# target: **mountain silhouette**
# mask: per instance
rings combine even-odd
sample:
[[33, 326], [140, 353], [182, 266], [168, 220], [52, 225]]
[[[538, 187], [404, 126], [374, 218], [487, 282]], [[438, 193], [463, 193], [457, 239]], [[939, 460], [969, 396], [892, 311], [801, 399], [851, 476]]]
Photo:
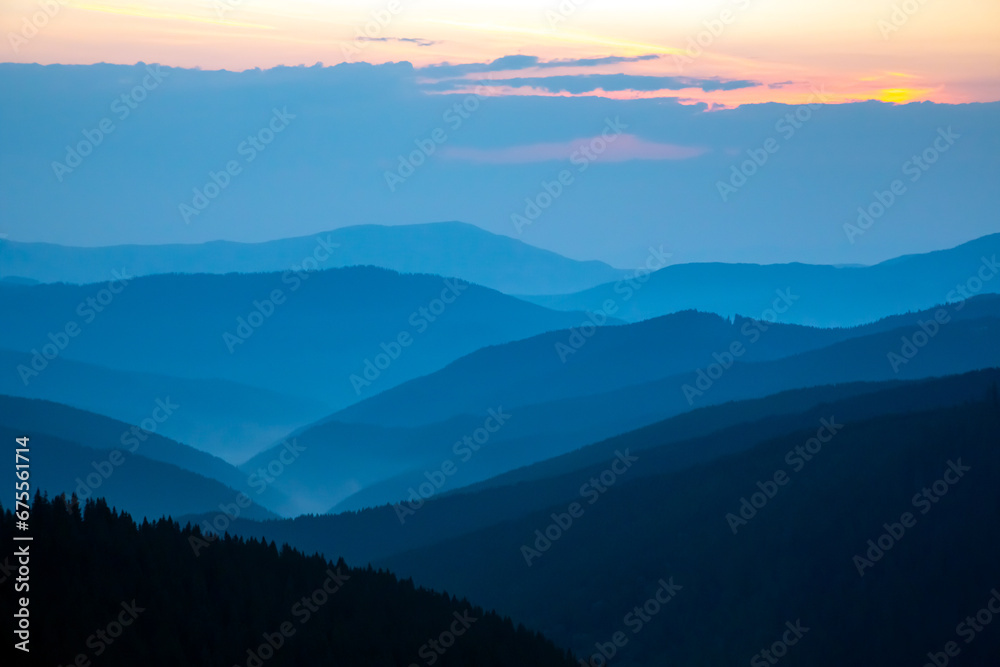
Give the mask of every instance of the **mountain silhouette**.
[[[983, 297], [967, 302], [964, 308], [910, 358], [895, 366], [888, 357], [899, 352], [935, 311], [900, 316], [838, 333], [846, 340], [776, 359], [754, 362], [730, 361], [726, 369], [707, 352], [702, 360], [686, 357], [688, 363], [703, 363], [702, 367], [607, 391], [532, 403], [532, 382], [506, 384], [491, 377], [494, 372], [507, 373], [514, 363], [475, 364], [473, 372], [447, 376], [443, 382], [430, 375], [296, 432], [297, 441], [309, 449], [299, 464], [289, 469], [274, 483], [292, 498], [310, 499], [309, 512], [324, 511], [315, 501], [329, 499], [335, 512], [405, 500], [447, 461], [457, 464], [447, 481], [449, 490], [471, 484], [703, 406], [761, 397], [793, 389], [829, 384], [916, 379], [961, 373], [1000, 365], [1000, 318], [994, 314], [1000, 299]], [[472, 387], [466, 393], [491, 392], [476, 413], [466, 408], [466, 396], [453, 388]], [[621, 345], [617, 354], [652, 365], [650, 354], [637, 345]], [[382, 418], [389, 426], [341, 420], [361, 415], [373, 423]], [[275, 456], [280, 444], [256, 457], [261, 461]], [[739, 325], [719, 320], [735, 336], [739, 336]], [[717, 364], [718, 379], [708, 376], [708, 364]], [[809, 330], [793, 325], [791, 333], [802, 335]], [[501, 426], [494, 417], [500, 409], [505, 416]], [[485, 436], [478, 444], [467, 439]], [[824, 336], [837, 332], [818, 330]], [[405, 419], [415, 422], [392, 425]]]
[[406, 225], [364, 225], [344, 227], [307, 236], [256, 243], [217, 241], [199, 244], [131, 245], [100, 247], [72, 247], [41, 243], [26, 243], [0, 240], [0, 279], [11, 276], [43, 282], [94, 283], [110, 279], [110, 270], [125, 268], [135, 276], [172, 273], [250, 273], [284, 271], [297, 267], [326, 269], [366, 264], [405, 273], [424, 273], [453, 277], [511, 294], [569, 293], [615, 280], [627, 274], [599, 261], [577, 261], [459, 221]]
[[[105, 500], [37, 496], [32, 504], [33, 541], [27, 547], [32, 568], [30, 595], [31, 630], [29, 664], [83, 663], [97, 656], [103, 665], [194, 665], [201, 667], [232, 665], [360, 664], [390, 666], [428, 661], [443, 667], [475, 664], [571, 667], [574, 659], [542, 636], [463, 599], [418, 587], [389, 573], [312, 556], [257, 539], [208, 540], [197, 528], [182, 527], [168, 519], [136, 521], [130, 514], [113, 511]], [[0, 603], [6, 616], [15, 616], [17, 600], [5, 586]], [[6, 536], [16, 529], [11, 508], [4, 507], [0, 527]]]
[[17, 382], [32, 384], [45, 371], [33, 372], [35, 366], [46, 367], [46, 360], [38, 358], [47, 349], [53, 366], [66, 359], [93, 364], [120, 371], [158, 374], [198, 380], [220, 379], [325, 404], [332, 411], [417, 376], [431, 372], [475, 349], [573, 325], [582, 314], [552, 311], [482, 287], [448, 278], [421, 274], [403, 274], [372, 267], [353, 267], [298, 274], [293, 272], [213, 275], [159, 275], [133, 278], [125, 283], [87, 285], [47, 284], [31, 286], [0, 285], [0, 347], [23, 353], [21, 361], [9, 370]]
[[111, 505], [140, 517], [156, 518], [166, 515], [182, 515], [196, 513], [218, 514], [227, 510], [235, 515], [251, 519], [266, 519], [278, 517], [238, 491], [215, 480], [172, 464], [144, 456], [138, 448], [134, 454], [127, 446], [114, 449], [98, 449], [70, 440], [9, 425], [6, 415], [0, 426], [0, 437], [12, 443], [19, 437], [29, 436], [32, 487], [54, 494], [77, 493], [82, 499], [104, 497]]
[[621, 451], [640, 457], [642, 464], [629, 471], [629, 480], [682, 472], [742, 452], [789, 433], [817, 427], [822, 418], [853, 422], [889, 415], [901, 415], [978, 401], [989, 394], [1000, 378], [1000, 370], [995, 368], [966, 374], [916, 381], [829, 385], [698, 409], [463, 488], [444, 487], [431, 497], [323, 516], [311, 515], [270, 522], [235, 521], [228, 530], [244, 536], [262, 535], [303, 548], [360, 562], [385, 560], [413, 549], [430, 546], [578, 498], [582, 482], [598, 476]]
[[[559, 503], [525, 516], [377, 562], [418, 582], [475, 597], [585, 655], [594, 654], [629, 611], [655, 595], [660, 580], [672, 577], [683, 587], [675, 599], [621, 655], [635, 665], [662, 665], [665, 655], [681, 665], [707, 659], [713, 664], [734, 664], [770, 645], [788, 622], [799, 620], [812, 631], [797, 649], [797, 665], [918, 664], [956, 635], [956, 625], [991, 599], [1000, 571], [994, 555], [1000, 487], [993, 483], [1000, 471], [1000, 407], [991, 400], [852, 422], [836, 418], [832, 436], [820, 422], [724, 458], [680, 472], [629, 479], [627, 470], [602, 494], [580, 476], [575, 501], [586, 509], [569, 524], [564, 517], [571, 503]], [[990, 665], [1000, 649], [999, 637], [985, 634], [974, 645], [960, 644], [971, 665]], [[819, 434], [828, 441], [808, 460], [794, 453]], [[719, 624], [726, 626], [725, 641], [713, 641]]]
[[824, 327], [844, 327], [868, 323], [889, 315], [927, 309], [936, 304], [966, 298], [976, 293], [1000, 293], [1000, 266], [996, 263], [1000, 248], [1000, 234], [991, 234], [947, 250], [900, 257], [871, 266], [851, 266], [839, 267], [796, 263], [767, 265], [707, 263], [677, 264], [656, 271], [644, 282], [618, 280], [572, 294], [525, 298], [546, 307], [568, 310], [598, 311], [609, 300], [615, 304], [615, 316], [625, 321], [639, 321], [682, 310], [693, 309], [729, 316], [736, 314], [758, 318], [771, 307], [777, 290], [790, 290], [798, 299], [780, 316], [782, 322]]
[[[318, 419], [329, 411], [322, 402], [282, 394], [225, 380], [184, 378], [155, 373], [121, 371], [59, 357], [53, 361], [26, 385], [17, 374], [18, 365], [29, 364], [32, 355], [0, 349], [0, 363], [5, 372], [0, 373], [0, 394], [25, 398], [43, 399], [109, 417], [129, 425], [137, 425], [146, 420], [157, 407], [157, 400], [168, 400], [178, 405], [167, 420], [155, 424], [156, 432], [229, 461], [239, 463], [283, 438], [298, 425]], [[47, 419], [40, 422], [47, 428], [51, 422]]]
[[[0, 423], [14, 430], [39, 436], [49, 436], [96, 450], [102, 450], [101, 458], [114, 450], [123, 450], [153, 461], [165, 463], [216, 481], [251, 497], [255, 503], [278, 513], [288, 499], [272, 485], [263, 485], [224, 460], [203, 451], [162, 436], [162, 427], [180, 415], [184, 406], [169, 396], [154, 401], [148, 408], [145, 416], [133, 424], [124, 423], [110, 418], [48, 401], [27, 399], [0, 395]], [[83, 476], [92, 472], [89, 462], [79, 473]], [[145, 502], [152, 502], [155, 498], [149, 497]], [[167, 494], [168, 499], [175, 494]]]

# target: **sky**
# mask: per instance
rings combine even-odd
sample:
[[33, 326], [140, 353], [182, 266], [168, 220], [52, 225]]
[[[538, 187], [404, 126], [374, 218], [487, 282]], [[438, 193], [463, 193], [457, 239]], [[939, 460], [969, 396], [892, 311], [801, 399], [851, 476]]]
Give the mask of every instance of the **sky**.
[[724, 106], [767, 101], [799, 103], [809, 98], [813, 87], [823, 85], [833, 101], [874, 99], [895, 102], [926, 100], [949, 103], [1000, 100], [1000, 4], [989, 0], [828, 0], [726, 0], [710, 2], [595, 0], [460, 2], [453, 0], [380, 0], [365, 2], [328, 2], [296, 0], [6, 0], [0, 10], [0, 31], [7, 36], [7, 62], [67, 64], [155, 62], [180, 67], [233, 70], [362, 61], [373, 63], [407, 61], [419, 66], [492, 61], [507, 55], [528, 54], [547, 61], [613, 56], [632, 58], [657, 54], [662, 58], [605, 64], [587, 73], [755, 81], [757, 86], [709, 91], [695, 87], [663, 89], [652, 79], [637, 80], [637, 85], [565, 89], [529, 81], [533, 77], [581, 74], [581, 69], [571, 66], [521, 70], [510, 84], [496, 84], [510, 94], [599, 95], [624, 98], [666, 96]]
[[1000, 177], [1000, 3], [975, 0], [793, 2], [785, 0], [650, 3], [594, 0], [502, 3], [386, 0], [358, 3], [253, 0], [147, 1], [6, 0], [0, 10], [6, 53], [0, 60], [0, 88], [18, 100], [0, 108], [0, 238], [90, 246], [129, 243], [194, 243], [222, 239], [251, 242], [308, 234], [355, 224], [405, 224], [458, 219], [578, 259], [599, 259], [623, 268], [640, 265], [653, 247], [668, 246], [676, 260], [870, 264], [904, 254], [946, 248], [1000, 230], [996, 184]]

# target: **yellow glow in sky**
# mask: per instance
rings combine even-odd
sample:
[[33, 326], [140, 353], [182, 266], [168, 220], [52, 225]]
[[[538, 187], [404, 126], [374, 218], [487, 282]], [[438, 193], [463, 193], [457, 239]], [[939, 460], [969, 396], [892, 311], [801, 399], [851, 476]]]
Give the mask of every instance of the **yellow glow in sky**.
[[[759, 81], [762, 86], [726, 91], [623, 91], [607, 93], [610, 97], [674, 96], [728, 106], [749, 102], [805, 100], [814, 86], [824, 85], [835, 100], [877, 99], [889, 102], [924, 100], [951, 102], [1000, 101], [1000, 3], [977, 0], [911, 0], [904, 11], [900, 2], [877, 0], [718, 0], [710, 2], [643, 2], [636, 0], [511, 0], [473, 3], [448, 0], [382, 0], [367, 3], [309, 0], [149, 0], [85, 2], [70, 0], [6, 0], [0, 7], [0, 31], [6, 39], [4, 61], [72, 64], [156, 62], [172, 66], [241, 70], [255, 67], [360, 61], [379, 63], [406, 60], [416, 64], [485, 62], [510, 54], [536, 55], [545, 60], [659, 54], [660, 59], [557, 72], [561, 74], [614, 73]], [[519, 77], [552, 75], [555, 69], [511, 73]]]

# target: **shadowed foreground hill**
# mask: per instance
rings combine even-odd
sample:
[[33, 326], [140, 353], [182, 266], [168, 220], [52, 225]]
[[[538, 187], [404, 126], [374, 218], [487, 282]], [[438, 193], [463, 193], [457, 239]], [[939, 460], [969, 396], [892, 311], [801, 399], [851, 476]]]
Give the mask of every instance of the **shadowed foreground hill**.
[[[1000, 379], [1000, 368], [967, 374], [912, 382], [856, 383], [790, 391], [762, 399], [730, 403], [699, 409], [473, 485], [453, 490], [447, 486], [428, 499], [328, 515], [307, 515], [284, 520], [261, 522], [238, 519], [222, 529], [246, 537], [262, 535], [308, 552], [316, 551], [356, 563], [379, 562], [409, 551], [432, 545], [579, 499], [581, 484], [600, 475], [621, 451], [640, 457], [641, 463], [628, 469], [628, 482], [683, 471], [753, 448], [775, 438], [817, 427], [823, 418], [853, 423], [880, 417], [956, 406], [983, 398]], [[215, 515], [191, 517], [192, 523], [211, 526]]]
[[[608, 472], [598, 481], [581, 474], [578, 518], [567, 520], [571, 505], [565, 502], [488, 529], [390, 558], [380, 563], [421, 583], [474, 597], [584, 654], [594, 653], [619, 630], [630, 640], [619, 656], [622, 665], [743, 665], [783, 636], [788, 622], [809, 627], [808, 634], [788, 650], [781, 664], [817, 667], [852, 665], [920, 665], [951, 641], [958, 642], [963, 667], [995, 667], [1000, 648], [998, 617], [966, 644], [970, 625], [962, 621], [983, 609], [1000, 587], [1000, 435], [1000, 410], [995, 391], [985, 402], [852, 422], [832, 414], [834, 426], [822, 431], [822, 424], [762, 443], [755, 448], [683, 472], [633, 479]], [[671, 578], [684, 589], [636, 632], [633, 609], [655, 596], [659, 580]], [[640, 452], [633, 468], [645, 465]], [[808, 459], [795, 448], [812, 450]]]
[[[387, 572], [349, 568], [341, 561], [335, 564], [271, 543], [230, 539], [205, 544], [198, 535], [167, 520], [137, 526], [128, 515], [116, 515], [101, 501], [87, 503], [82, 513], [59, 496], [51, 502], [37, 495], [32, 510], [30, 614], [31, 624], [30, 661], [19, 664], [45, 665], [70, 664], [81, 654], [102, 665], [145, 665], [217, 667], [232, 665], [357, 665], [395, 667], [417, 664], [449, 666], [572, 666], [571, 658], [542, 637], [453, 597], [417, 588]], [[2, 588], [3, 615], [10, 620], [15, 610], [10, 585]], [[14, 532], [14, 518], [8, 509], [0, 519], [3, 535]], [[196, 556], [190, 542], [201, 545]]]

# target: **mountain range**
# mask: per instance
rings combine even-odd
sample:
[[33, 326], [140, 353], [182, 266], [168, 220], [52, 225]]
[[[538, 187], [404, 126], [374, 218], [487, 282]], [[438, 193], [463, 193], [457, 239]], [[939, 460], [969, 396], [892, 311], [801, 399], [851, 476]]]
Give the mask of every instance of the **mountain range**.
[[1000, 266], [996, 257], [1000, 252], [1000, 234], [991, 234], [949, 249], [924, 254], [903, 256], [870, 266], [830, 266], [795, 263], [762, 265], [754, 264], [693, 263], [671, 265], [642, 278], [614, 281], [574, 293], [525, 297], [534, 302], [554, 309], [599, 311], [609, 302], [615, 304], [614, 317], [633, 322], [687, 309], [696, 309], [728, 316], [737, 314], [764, 319], [774, 308], [776, 290], [785, 290], [796, 297], [794, 305], [778, 313], [782, 322], [824, 327], [848, 327], [871, 322], [887, 315], [927, 309], [939, 303], [958, 301], [980, 293], [1000, 293]]
[[[990, 294], [964, 302], [928, 341], [919, 324], [933, 322], [937, 310], [892, 317], [867, 326], [841, 330], [812, 329], [795, 325], [771, 325], [762, 333], [752, 320], [728, 321], [713, 315], [681, 313], [658, 320], [600, 330], [574, 360], [560, 364], [551, 341], [571, 334], [563, 332], [478, 351], [434, 373], [368, 399], [296, 432], [297, 440], [310, 448], [301, 465], [289, 469], [274, 483], [291, 497], [310, 498], [309, 512], [324, 511], [316, 500], [331, 500], [334, 512], [405, 500], [448, 460], [458, 467], [447, 479], [448, 489], [483, 481], [497, 475], [696, 408], [825, 384], [915, 379], [960, 373], [1000, 365], [1000, 299]], [[247, 463], [247, 470], [277, 455], [278, 445]], [[733, 343], [743, 343], [747, 353], [734, 358], [729, 351]], [[925, 345], [906, 347], [914, 336]]]
[[[115, 416], [135, 418], [126, 398], [114, 401], [116, 389], [134, 381], [115, 382], [124, 373], [137, 380], [133, 386], [150, 387], [151, 395], [136, 397], [145, 404], [181, 385], [188, 394], [208, 390], [217, 395], [210, 402], [223, 410], [208, 419], [207, 433], [201, 434], [197, 423], [179, 420], [171, 425], [173, 436], [211, 448], [213, 452], [241, 461], [295, 427], [318, 418], [317, 404], [328, 413], [404, 381], [431, 372], [476, 349], [574, 325], [583, 314], [552, 311], [471, 283], [423, 274], [403, 274], [372, 267], [353, 267], [302, 273], [208, 274], [168, 274], [133, 278], [92, 285], [46, 284], [26, 286], [0, 282], [0, 348], [16, 354], [5, 365], [4, 390], [17, 395], [60, 400], [77, 392], [70, 384], [85, 376], [111, 393]], [[89, 365], [66, 368], [64, 378], [49, 383], [48, 374], [69, 361]], [[94, 409], [93, 397], [66, 402], [81, 408]], [[237, 441], [220, 442], [227, 423]], [[258, 407], [278, 394], [273, 406]], [[113, 413], [110, 405], [97, 412]], [[284, 410], [292, 400], [300, 404]]]
[[218, 242], [144, 246], [72, 247], [43, 243], [26, 243], [0, 240], [0, 279], [21, 278], [40, 282], [95, 283], [109, 280], [112, 270], [125, 268], [133, 276], [173, 273], [260, 273], [325, 269], [368, 265], [405, 273], [433, 274], [456, 278], [511, 294], [537, 294], [574, 292], [618, 279], [625, 273], [599, 261], [577, 261], [465, 223], [445, 222], [396, 226], [368, 225], [342, 227], [308, 236], [255, 243]]
[[[254, 563], [336, 563], [381, 590], [382, 603], [467, 610], [472, 599], [493, 627], [474, 649], [525, 664], [620, 658], [621, 665], [726, 664], [746, 659], [776, 628], [810, 628], [798, 659], [810, 665], [845, 664], [862, 654], [886, 664], [900, 647], [943, 630], [920, 614], [936, 602], [901, 591], [913, 580], [935, 580], [932, 593], [951, 612], [973, 602], [973, 594], [1000, 571], [975, 541], [996, 522], [1000, 364], [1000, 307], [993, 254], [1000, 234], [948, 250], [870, 266], [681, 265], [633, 273], [559, 257], [455, 223], [416, 228], [358, 227], [278, 243], [90, 249], [3, 245], [37, 272], [0, 281], [0, 439], [31, 438], [33, 486], [46, 492], [34, 502], [60, 526], [59, 545], [92, 550], [94, 537], [115, 530], [114, 558], [138, 549], [197, 559], [205, 548], [242, 568]], [[221, 584], [214, 554], [207, 571], [185, 566], [196, 597]], [[260, 625], [282, 594], [247, 597], [254, 614], [236, 625]], [[163, 565], [124, 568], [128, 590], [141, 591], [143, 578], [167, 576]], [[920, 488], [941, 496], [902, 531], [901, 507], [921, 508]], [[306, 661], [335, 651], [322, 641], [295, 656]], [[638, 624], [635, 611], [650, 599], [664, 609]], [[330, 254], [322, 263], [292, 259], [311, 248]], [[270, 575], [265, 586], [284, 591], [292, 578]], [[972, 665], [994, 649], [986, 640], [968, 657]], [[202, 662], [213, 663], [233, 646], [220, 644]], [[369, 646], [412, 640], [389, 634]], [[901, 543], [890, 555], [880, 530]], [[352, 244], [356, 252], [333, 261], [333, 252]], [[106, 262], [122, 265], [92, 283]], [[721, 640], [709, 627], [736, 627]], [[416, 596], [419, 585], [447, 593]], [[607, 642], [623, 626], [628, 641]], [[874, 618], [894, 618], [874, 633]], [[934, 577], [948, 571], [951, 590]]]
[[[949, 518], [973, 515], [988, 523], [996, 505], [996, 488], [988, 480], [999, 471], [997, 369], [931, 380], [830, 386], [700, 409], [521, 471], [506, 480], [409, 503], [331, 515], [262, 522], [235, 521], [229, 530], [241, 535], [274, 539], [354, 562], [372, 562], [414, 577], [416, 581], [484, 599], [582, 654], [593, 653], [610, 625], [654, 592], [659, 579], [672, 576], [692, 597], [663, 627], [629, 649], [634, 665], [657, 664], [663, 652], [675, 650], [690, 661], [700, 645], [696, 627], [736, 614], [747, 637], [715, 648], [724, 662], [761, 640], [782, 613], [838, 620], [852, 628], [849, 641], [822, 625], [822, 647], [809, 654], [810, 664], [838, 664], [826, 651], [842, 660], [869, 645], [885, 653], [893, 642], [865, 630], [868, 617], [845, 619], [816, 603], [820, 599], [878, 608], [882, 587], [894, 588], [915, 574], [946, 567], [960, 595], [935, 594], [916, 599], [906, 618], [945, 596], [957, 609], [1000, 572], [986, 552], [973, 546], [980, 537], [977, 523]], [[951, 461], [978, 472], [926, 520], [928, 530], [899, 547], [906, 555], [875, 570], [874, 592], [858, 574], [852, 555], [865, 552], [867, 538], [878, 539], [883, 523], [899, 517], [913, 494], [941, 477]], [[950, 564], [956, 542], [972, 550], [960, 569]], [[889, 626], [889, 634], [906, 633], [910, 620]], [[756, 493], [762, 497], [744, 510], [740, 500]], [[749, 607], [762, 616], [750, 622]], [[810, 574], [819, 566], [827, 577]]]

